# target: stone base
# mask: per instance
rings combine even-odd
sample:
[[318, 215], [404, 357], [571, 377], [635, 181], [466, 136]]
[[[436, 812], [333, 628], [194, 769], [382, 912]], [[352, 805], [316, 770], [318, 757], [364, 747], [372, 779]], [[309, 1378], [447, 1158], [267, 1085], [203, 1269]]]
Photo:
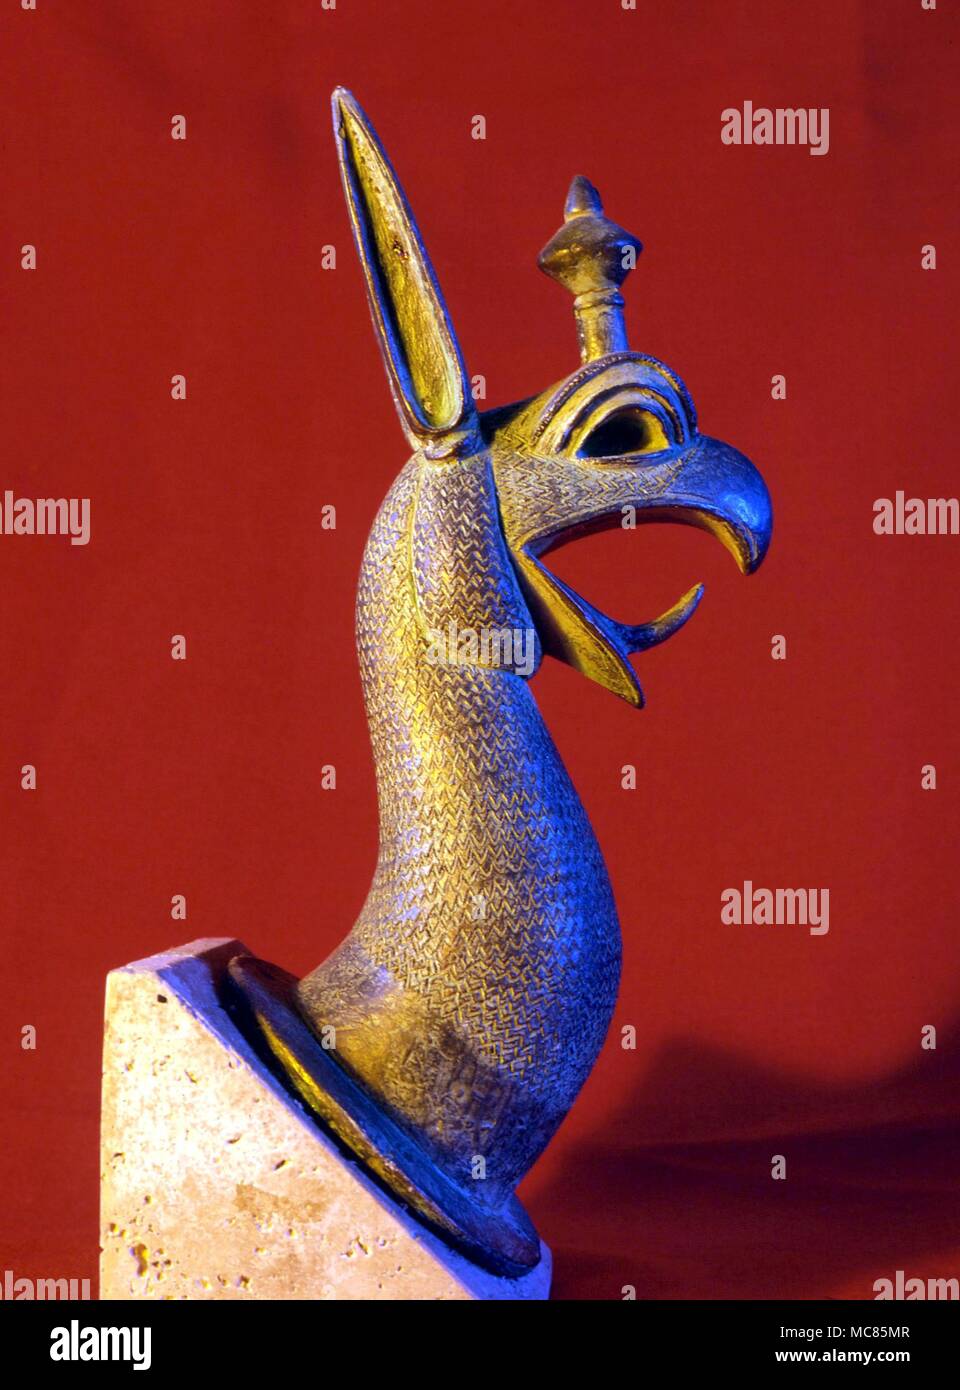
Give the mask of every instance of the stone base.
[[107, 980], [101, 1132], [101, 1227], [100, 1296], [104, 1299], [329, 1299], [392, 1300], [547, 1299], [552, 1261], [545, 1245], [539, 1266], [516, 1281], [491, 1275], [451, 1249], [388, 1196], [344, 1153], [263, 1063], [219, 1002], [217, 987], [231, 958], [247, 949], [234, 939], [202, 940], [111, 972]]

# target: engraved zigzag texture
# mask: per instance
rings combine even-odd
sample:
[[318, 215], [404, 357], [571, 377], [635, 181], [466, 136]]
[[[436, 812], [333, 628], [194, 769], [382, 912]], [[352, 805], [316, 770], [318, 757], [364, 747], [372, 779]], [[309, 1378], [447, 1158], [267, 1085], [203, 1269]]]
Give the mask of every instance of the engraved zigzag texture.
[[381, 1027], [385, 978], [418, 1001], [423, 1046], [404, 1051], [402, 1062], [378, 1052], [377, 1073], [366, 1080], [398, 1117], [417, 1127], [436, 1118], [433, 1140], [450, 1161], [478, 1152], [508, 1100], [512, 1120], [498, 1120], [498, 1144], [511, 1133], [502, 1179], [510, 1186], [527, 1169], [568, 1109], [600, 1049], [615, 1000], [619, 974], [619, 929], [605, 868], [589, 824], [524, 680], [508, 670], [428, 663], [426, 627], [455, 619], [460, 626], [511, 626], [526, 618], [499, 535], [487, 465], [428, 473], [416, 457], [394, 483], [368, 539], [358, 595], [358, 647], [376, 768], [380, 814], [380, 847], [376, 875], [360, 919], [343, 947], [303, 984], [303, 1000], [315, 1019], [344, 1019], [344, 1058], [363, 1074], [370, 1043], [350, 1054], [353, 1027], [363, 1034], [365, 1005], [346, 1002], [378, 995], [371, 1026]]

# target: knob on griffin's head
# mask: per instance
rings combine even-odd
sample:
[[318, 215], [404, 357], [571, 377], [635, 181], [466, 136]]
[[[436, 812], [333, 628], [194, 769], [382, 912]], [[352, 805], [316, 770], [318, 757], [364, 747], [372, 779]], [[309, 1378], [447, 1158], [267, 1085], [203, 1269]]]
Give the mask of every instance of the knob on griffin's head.
[[[360, 916], [342, 943], [303, 980], [248, 956], [230, 965], [252, 1029], [286, 1080], [376, 1179], [434, 1229], [487, 1268], [515, 1276], [540, 1260], [540, 1241], [513, 1192], [569, 1110], [598, 1057], [617, 998], [621, 947], [617, 913], [600, 849], [529, 686], [544, 654], [565, 662], [638, 708], [644, 701], [630, 657], [678, 632], [698, 605], [700, 585], [653, 622], [625, 624], [603, 613], [553, 574], [543, 560], [550, 549], [587, 531], [620, 526], [628, 507], [638, 522], [681, 521], [710, 531], [728, 545], [744, 574], [759, 566], [770, 540], [771, 502], [757, 468], [732, 446], [700, 433], [691, 396], [672, 368], [627, 346], [620, 288], [641, 244], [604, 216], [599, 196], [586, 178], [573, 179], [562, 226], [541, 253], [539, 266], [573, 293], [582, 362], [569, 376], [519, 403], [477, 413], [453, 326], [407, 199], [367, 118], [348, 91], [335, 91], [334, 128], [346, 200], [379, 346], [412, 455], [392, 483], [366, 542], [357, 603], [357, 645], [378, 785], [380, 843], [375, 875]], [[642, 926], [632, 923], [635, 949], [642, 949]]]
[[564, 223], [542, 250], [538, 259], [539, 268], [573, 294], [581, 356], [584, 363], [614, 352], [626, 351], [628, 346], [623, 315], [624, 301], [618, 289], [633, 268], [643, 248], [641, 242], [604, 216], [600, 195], [590, 181], [579, 175], [572, 180], [564, 208]]

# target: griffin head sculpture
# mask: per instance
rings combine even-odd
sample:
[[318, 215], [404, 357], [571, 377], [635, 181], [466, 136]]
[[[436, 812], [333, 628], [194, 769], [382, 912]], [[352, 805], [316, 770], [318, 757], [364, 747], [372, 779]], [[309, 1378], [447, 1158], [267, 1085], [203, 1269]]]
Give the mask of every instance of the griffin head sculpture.
[[360, 917], [342, 944], [303, 981], [247, 956], [233, 961], [231, 973], [284, 1074], [343, 1144], [400, 1200], [489, 1269], [517, 1274], [538, 1262], [541, 1246], [513, 1191], [570, 1109], [602, 1046], [617, 996], [621, 950], [618, 920], [603, 859], [583, 808], [539, 714], [529, 683], [544, 653], [564, 661], [637, 707], [643, 699], [629, 656], [666, 639], [686, 622], [702, 595], [698, 586], [656, 621], [627, 626], [598, 611], [550, 572], [543, 559], [550, 549], [585, 531], [622, 524], [626, 508], [635, 522], [678, 521], [709, 529], [728, 546], [744, 574], [757, 568], [770, 542], [771, 506], [763, 480], [751, 462], [729, 445], [699, 433], [691, 396], [672, 369], [627, 347], [620, 286], [641, 245], [604, 216], [597, 192], [583, 177], [573, 180], [562, 226], [541, 254], [540, 267], [572, 292], [582, 362], [567, 378], [519, 404], [478, 413], [450, 319], [409, 205], [374, 131], [351, 94], [340, 88], [333, 95], [334, 126], [343, 184], [373, 319], [400, 418], [414, 451], [388, 492], [367, 541], [359, 583], [356, 638], [379, 789], [379, 853], [375, 876]]

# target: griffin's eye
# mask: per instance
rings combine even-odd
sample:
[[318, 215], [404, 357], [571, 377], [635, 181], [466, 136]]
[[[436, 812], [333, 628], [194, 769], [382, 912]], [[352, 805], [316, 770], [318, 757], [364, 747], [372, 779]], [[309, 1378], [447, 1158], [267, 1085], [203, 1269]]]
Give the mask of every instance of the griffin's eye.
[[575, 451], [580, 457], [600, 459], [627, 455], [658, 452], [670, 447], [671, 443], [661, 419], [651, 411], [633, 407], [614, 412], [588, 433]]

